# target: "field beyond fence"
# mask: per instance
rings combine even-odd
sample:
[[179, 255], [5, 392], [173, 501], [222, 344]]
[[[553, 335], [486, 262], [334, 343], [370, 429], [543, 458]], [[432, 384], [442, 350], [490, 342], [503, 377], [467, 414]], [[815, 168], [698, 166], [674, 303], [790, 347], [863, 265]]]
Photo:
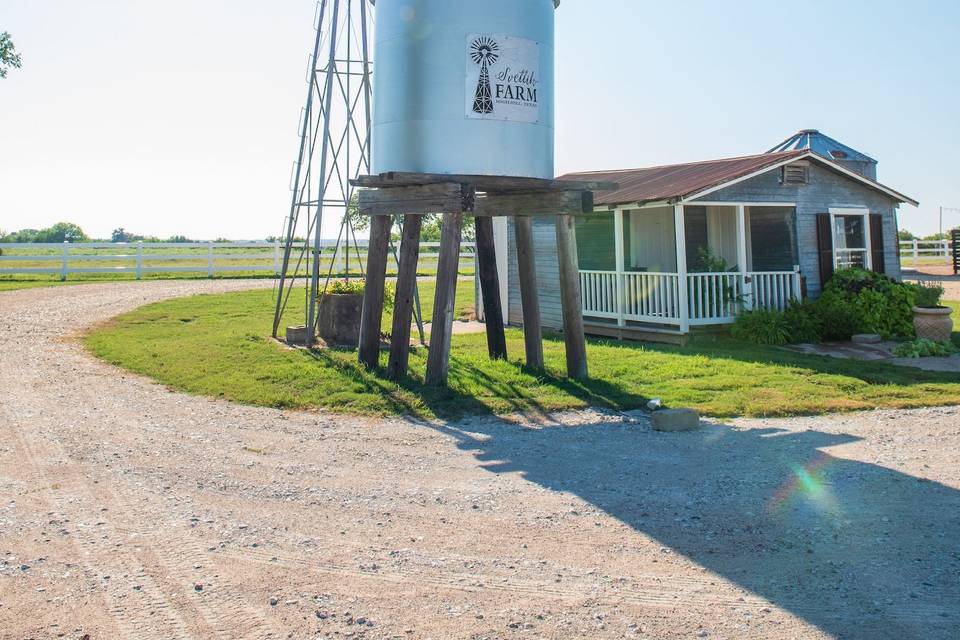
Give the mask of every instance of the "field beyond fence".
[[[66, 280], [79, 275], [80, 279], [117, 277], [124, 278], [204, 276], [211, 277], [276, 277], [281, 273], [284, 246], [279, 242], [124, 243], [97, 242], [52, 244], [32, 243], [0, 243], [0, 278], [12, 276], [52, 277]], [[320, 270], [322, 274], [331, 273], [336, 276], [361, 275], [366, 266], [367, 241], [358, 242], [359, 247], [340, 247], [338, 251], [333, 241], [322, 243], [320, 254]], [[422, 275], [435, 275], [439, 256], [439, 242], [422, 242], [421, 246], [418, 272]], [[460, 272], [466, 276], [474, 273], [474, 243], [463, 242], [461, 246]], [[299, 250], [295, 248], [291, 255], [290, 272], [298, 266]], [[299, 273], [310, 273], [309, 257], [305, 257], [299, 265]], [[396, 259], [388, 262], [388, 273], [396, 273]]]

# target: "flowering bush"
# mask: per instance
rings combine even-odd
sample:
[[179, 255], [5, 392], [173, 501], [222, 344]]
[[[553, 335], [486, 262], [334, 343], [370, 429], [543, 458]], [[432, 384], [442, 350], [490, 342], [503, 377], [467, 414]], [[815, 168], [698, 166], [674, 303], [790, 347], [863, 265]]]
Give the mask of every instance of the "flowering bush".
[[365, 288], [365, 280], [359, 279], [344, 279], [342, 280], [334, 280], [327, 289], [327, 293], [337, 295], [363, 295]]
[[[326, 294], [335, 295], [363, 295], [365, 290], [365, 280], [361, 278], [345, 279], [332, 280], [326, 290]], [[395, 297], [395, 288], [392, 284], [386, 283], [384, 289], [384, 309], [393, 309]]]

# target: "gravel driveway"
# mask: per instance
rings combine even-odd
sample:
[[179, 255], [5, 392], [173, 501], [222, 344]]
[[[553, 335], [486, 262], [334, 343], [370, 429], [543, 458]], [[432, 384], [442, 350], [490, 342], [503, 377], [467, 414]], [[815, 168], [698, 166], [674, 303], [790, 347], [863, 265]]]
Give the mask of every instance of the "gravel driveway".
[[762, 638], [960, 638], [960, 413], [954, 408], [713, 424], [689, 434], [654, 434], [644, 419], [585, 412], [535, 421], [482, 418], [441, 425], [251, 408], [178, 393], [90, 358], [72, 336], [85, 327], [162, 297], [264, 286], [269, 282], [125, 282], [0, 293], [0, 637], [7, 638]]

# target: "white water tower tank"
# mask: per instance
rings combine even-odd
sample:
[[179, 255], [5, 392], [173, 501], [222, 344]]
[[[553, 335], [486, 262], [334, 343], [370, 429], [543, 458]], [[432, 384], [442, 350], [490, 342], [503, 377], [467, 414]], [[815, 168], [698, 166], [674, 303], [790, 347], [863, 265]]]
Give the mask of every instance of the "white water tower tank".
[[554, 178], [554, 14], [560, 0], [374, 0], [376, 8], [372, 140], [373, 173], [396, 171]]

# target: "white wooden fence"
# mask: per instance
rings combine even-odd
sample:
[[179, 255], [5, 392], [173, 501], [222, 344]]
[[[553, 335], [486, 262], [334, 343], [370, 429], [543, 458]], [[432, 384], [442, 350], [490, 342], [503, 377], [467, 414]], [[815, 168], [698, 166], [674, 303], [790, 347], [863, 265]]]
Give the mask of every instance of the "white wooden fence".
[[[209, 277], [232, 274], [264, 274], [279, 275], [282, 263], [283, 248], [280, 242], [120, 243], [99, 242], [66, 243], [0, 243], [0, 274], [15, 275], [56, 275], [65, 281], [70, 275], [91, 274], [132, 274], [138, 279], [147, 274], [182, 273], [205, 274]], [[322, 270], [328, 270], [332, 264], [334, 274], [359, 273], [365, 267], [367, 248], [366, 241], [361, 241], [358, 248], [341, 246], [339, 251], [334, 254], [335, 242], [323, 242], [321, 249]], [[435, 265], [439, 257], [439, 242], [425, 242], [421, 244], [420, 260], [421, 270]], [[474, 258], [474, 243], [463, 242], [461, 246], [461, 265], [468, 266]], [[295, 252], [291, 259], [296, 262], [299, 252]]]
[[899, 242], [900, 248], [901, 261], [905, 261], [910, 260], [913, 265], [917, 265], [921, 259], [931, 259], [935, 262], [941, 262], [945, 264], [952, 264], [952, 258], [951, 244], [949, 240], [918, 240], [903, 241]]

